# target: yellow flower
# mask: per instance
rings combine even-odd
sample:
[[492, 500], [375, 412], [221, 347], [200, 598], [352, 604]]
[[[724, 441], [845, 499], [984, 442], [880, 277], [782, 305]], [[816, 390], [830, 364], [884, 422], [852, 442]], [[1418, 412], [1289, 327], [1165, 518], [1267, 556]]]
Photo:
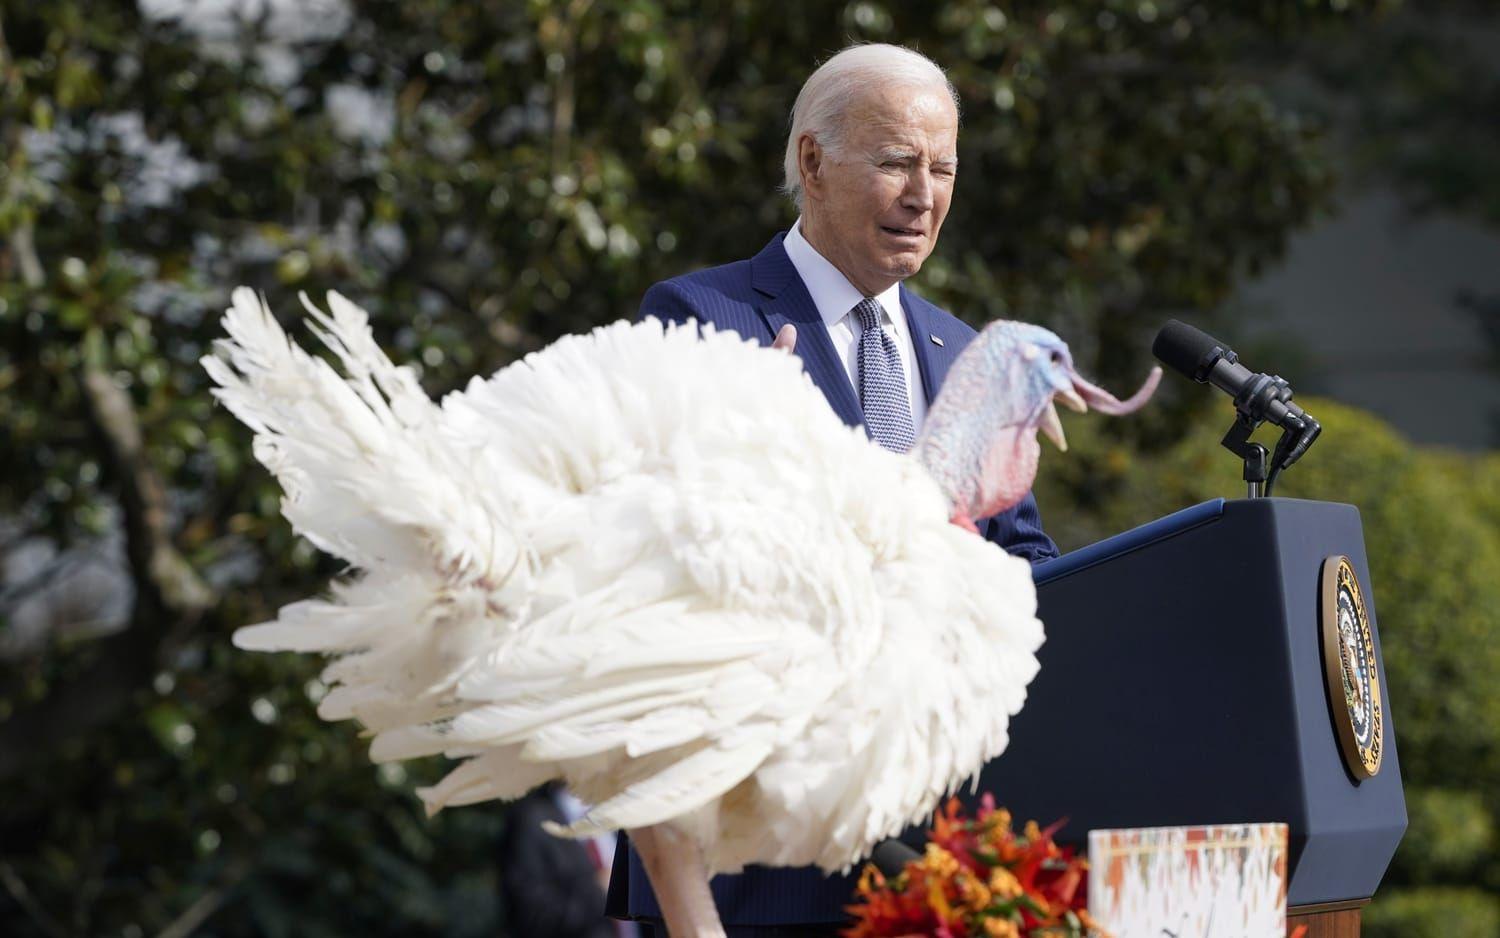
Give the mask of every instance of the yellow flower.
[[988, 907], [991, 901], [991, 891], [979, 880], [966, 870], [959, 873], [956, 879], [962, 904], [977, 911]]
[[993, 894], [1005, 900], [1009, 900], [1021, 895], [1024, 890], [1016, 876], [1008, 869], [1002, 866], [998, 866], [991, 871], [988, 887]]
[[939, 845], [929, 842], [926, 846], [926, 851], [921, 864], [924, 869], [934, 877], [946, 879], [957, 873], [960, 868], [959, 862], [954, 856]]
[[1020, 938], [1019, 928], [1012, 922], [992, 917], [984, 919], [984, 934], [990, 938]]
[[988, 817], [985, 823], [985, 835], [992, 845], [998, 848], [1004, 845], [1011, 837], [1011, 830], [1012, 818], [1010, 812], [1002, 808], [997, 810]]
[[928, 883], [928, 906], [939, 915], [941, 921], [947, 921], [953, 914], [944, 891], [942, 882], [933, 878]]

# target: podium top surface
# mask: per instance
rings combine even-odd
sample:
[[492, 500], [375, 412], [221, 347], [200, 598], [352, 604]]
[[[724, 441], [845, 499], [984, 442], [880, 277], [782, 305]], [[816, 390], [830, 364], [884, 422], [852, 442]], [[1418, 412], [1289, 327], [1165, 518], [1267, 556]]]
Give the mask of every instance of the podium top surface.
[[1218, 519], [1223, 513], [1225, 499], [1221, 497], [1195, 505], [1034, 566], [1033, 579], [1038, 586], [1145, 546], [1195, 527]]

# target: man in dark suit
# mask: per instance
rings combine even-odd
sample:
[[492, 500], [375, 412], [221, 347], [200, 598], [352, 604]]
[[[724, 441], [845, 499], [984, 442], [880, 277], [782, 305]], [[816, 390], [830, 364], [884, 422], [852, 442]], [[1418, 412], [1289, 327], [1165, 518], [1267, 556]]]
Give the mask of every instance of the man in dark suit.
[[502, 911], [507, 935], [522, 938], [621, 938], [618, 926], [631, 927], [626, 923], [611, 922], [599, 915], [599, 903], [604, 897], [594, 861], [599, 849], [592, 840], [565, 840], [549, 834], [542, 828], [545, 821], [564, 825], [576, 819], [567, 809], [565, 792], [558, 783], [549, 783], [513, 803], [509, 808], [498, 851]]
[[[805, 83], [795, 104], [785, 160], [786, 189], [802, 212], [792, 230], [777, 235], [753, 258], [659, 282], [643, 298], [640, 314], [678, 322], [697, 321], [765, 343], [795, 337], [794, 350], [833, 408], [850, 426], [864, 425], [876, 443], [902, 452], [912, 444], [953, 360], [976, 332], [907, 288], [902, 281], [917, 272], [934, 247], [950, 203], [956, 176], [957, 105], [955, 92], [938, 66], [912, 50], [886, 45], [860, 45], [845, 50], [824, 63]], [[743, 875], [716, 877], [712, 891], [730, 938], [774, 938], [836, 934], [853, 894], [853, 877], [825, 876], [815, 869], [750, 868]], [[1030, 495], [1012, 510], [977, 523], [980, 533], [1011, 552], [1035, 562], [1057, 556], [1057, 548], [1042, 530], [1036, 503]], [[661, 915], [638, 857], [624, 844], [617, 852], [608, 906], [610, 914], [656, 921], [659, 936]]]

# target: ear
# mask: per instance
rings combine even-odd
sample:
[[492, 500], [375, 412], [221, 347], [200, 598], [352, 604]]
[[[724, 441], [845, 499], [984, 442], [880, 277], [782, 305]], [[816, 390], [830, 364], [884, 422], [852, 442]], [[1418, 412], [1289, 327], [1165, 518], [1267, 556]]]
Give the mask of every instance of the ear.
[[802, 189], [805, 196], [814, 199], [820, 199], [822, 194], [822, 183], [820, 173], [825, 157], [823, 148], [810, 133], [804, 133], [798, 137], [798, 167]]

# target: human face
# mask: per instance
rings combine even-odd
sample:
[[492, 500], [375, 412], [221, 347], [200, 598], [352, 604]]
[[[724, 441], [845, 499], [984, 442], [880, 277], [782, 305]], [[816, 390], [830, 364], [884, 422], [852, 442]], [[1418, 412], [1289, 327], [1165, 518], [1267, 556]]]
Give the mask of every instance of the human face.
[[956, 173], [957, 111], [944, 89], [897, 87], [875, 89], [849, 107], [844, 144], [838, 153], [830, 153], [808, 134], [799, 141], [799, 160], [804, 194], [803, 235], [866, 296], [873, 296], [917, 272], [933, 249], [950, 204]]

